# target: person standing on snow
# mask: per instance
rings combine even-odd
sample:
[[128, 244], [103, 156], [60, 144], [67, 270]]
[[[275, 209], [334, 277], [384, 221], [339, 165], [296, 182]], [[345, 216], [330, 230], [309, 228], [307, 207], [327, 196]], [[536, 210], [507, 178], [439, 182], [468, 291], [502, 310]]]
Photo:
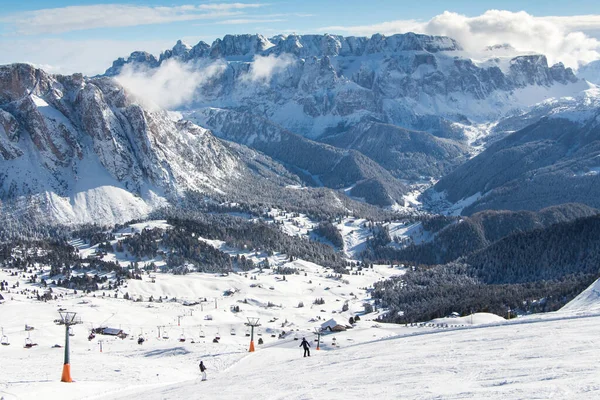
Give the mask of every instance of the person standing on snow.
[[207, 379], [206, 373], [206, 369], [207, 369], [203, 363], [203, 361], [201, 361], [199, 365], [200, 370], [202, 374], [202, 381], [206, 381]]
[[304, 337], [299, 347], [303, 347], [304, 349], [304, 357], [306, 357], [308, 355], [310, 358], [310, 344]]

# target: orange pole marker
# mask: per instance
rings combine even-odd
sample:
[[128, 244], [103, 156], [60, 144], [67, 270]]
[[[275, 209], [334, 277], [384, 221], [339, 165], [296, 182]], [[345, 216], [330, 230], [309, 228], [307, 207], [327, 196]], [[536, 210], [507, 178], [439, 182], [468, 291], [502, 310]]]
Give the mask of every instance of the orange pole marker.
[[62, 373], [61, 382], [73, 382], [70, 371], [70, 364], [64, 364]]
[[255, 350], [254, 341], [251, 341], [250, 344], [249, 352], [254, 352]]

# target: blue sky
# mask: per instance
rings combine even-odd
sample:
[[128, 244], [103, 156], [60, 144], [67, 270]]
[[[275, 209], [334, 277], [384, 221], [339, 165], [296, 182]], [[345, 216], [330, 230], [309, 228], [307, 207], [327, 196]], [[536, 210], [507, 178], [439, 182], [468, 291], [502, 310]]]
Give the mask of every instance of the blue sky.
[[[134, 50], [146, 50], [156, 55], [182, 38], [192, 45], [201, 40], [209, 42], [228, 33], [260, 33], [268, 36], [280, 33], [334, 33], [346, 35], [370, 35], [378, 32], [390, 34], [412, 31], [453, 36], [468, 48], [476, 48], [498, 42], [508, 42], [518, 49], [549, 53], [549, 57], [573, 66], [599, 58], [600, 12], [597, 1], [585, 0], [563, 1], [499, 1], [429, 0], [425, 1], [363, 0], [330, 1], [324, 0], [284, 1], [237, 0], [191, 1], [130, 0], [126, 2], [93, 0], [29, 0], [25, 1], [3, 1], [0, 11], [0, 63], [27, 62], [38, 64], [53, 72], [69, 73], [79, 71], [89, 74], [101, 73], [117, 56], [125, 56]], [[503, 13], [489, 12], [499, 8]]]

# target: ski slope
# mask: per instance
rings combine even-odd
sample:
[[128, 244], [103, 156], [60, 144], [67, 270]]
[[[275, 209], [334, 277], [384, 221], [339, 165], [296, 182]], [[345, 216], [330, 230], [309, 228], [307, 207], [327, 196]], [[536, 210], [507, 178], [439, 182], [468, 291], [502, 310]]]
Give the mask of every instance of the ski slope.
[[574, 299], [564, 306], [560, 311], [566, 313], [588, 314], [593, 313], [600, 313], [600, 280], [597, 280]]
[[594, 317], [571, 323], [557, 321], [445, 332], [392, 339], [384, 339], [331, 351], [314, 352], [311, 358], [304, 359], [296, 348], [279, 347], [271, 348], [246, 356], [226, 371], [213, 375], [207, 383], [195, 380], [166, 387], [139, 392], [135, 389], [119, 399], [133, 395], [149, 399], [205, 398], [252, 399], [355, 399], [366, 398], [389, 399], [550, 399], [595, 399], [600, 395], [600, 384], [597, 379], [600, 367], [597, 361], [597, 350], [591, 344], [600, 332], [600, 317]]
[[[362, 305], [367, 299], [366, 288], [379, 279], [402, 273], [400, 269], [377, 265], [360, 275], [344, 276], [344, 282], [328, 278], [320, 266], [299, 260], [289, 263], [303, 272], [298, 275], [288, 275], [285, 280], [269, 271], [226, 275], [193, 273], [183, 276], [157, 273], [154, 284], [147, 275], [141, 280], [131, 280], [118, 289], [118, 298], [101, 295], [103, 290], [90, 294], [74, 294], [72, 290], [57, 288], [53, 292], [61, 297], [58, 301], [38, 302], [29, 291], [36, 288], [24, 276], [15, 277], [10, 270], [0, 270], [0, 280], [9, 282], [10, 292], [2, 292], [5, 300], [0, 305], [0, 324], [11, 344], [0, 348], [0, 398], [9, 399], [165, 399], [357, 399], [361, 398], [396, 399], [597, 399], [600, 395], [597, 339], [600, 334], [600, 298], [595, 294], [597, 282], [559, 312], [521, 317], [508, 321], [491, 314], [439, 319], [412, 326], [381, 324], [374, 321], [377, 313], [362, 315]], [[77, 311], [84, 323], [75, 327], [71, 342], [71, 367], [74, 384], [59, 383], [64, 349], [52, 347], [64, 343], [64, 327], [54, 324], [59, 308]], [[316, 351], [314, 329], [331, 318], [344, 325], [358, 313], [362, 317], [351, 330], [322, 335], [321, 350]], [[247, 353], [246, 317], [259, 317], [261, 325], [256, 332], [255, 343], [264, 340], [255, 353]], [[125, 339], [100, 335], [88, 341], [89, 329], [101, 326], [120, 328], [131, 335]], [[299, 344], [303, 336], [312, 343], [312, 357], [303, 359]], [[202, 359], [208, 368], [208, 381], [201, 383], [197, 364]], [[143, 301], [123, 300], [124, 291], [135, 299], [142, 295]], [[27, 337], [38, 345], [28, 349], [23, 347]], [[149, 296], [164, 298], [162, 302], [148, 302]], [[326, 301], [321, 305], [311, 304], [318, 296]], [[146, 339], [143, 345], [136, 344], [140, 335]], [[36, 328], [28, 332], [23, 329], [26, 324]], [[346, 300], [350, 310], [341, 311]], [[240, 312], [232, 312], [235, 305], [240, 307]]]

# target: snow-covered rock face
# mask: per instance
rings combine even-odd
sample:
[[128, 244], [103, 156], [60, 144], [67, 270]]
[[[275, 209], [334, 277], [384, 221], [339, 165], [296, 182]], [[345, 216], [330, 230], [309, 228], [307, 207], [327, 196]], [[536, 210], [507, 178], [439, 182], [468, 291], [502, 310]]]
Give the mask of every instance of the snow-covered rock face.
[[[366, 118], [375, 118], [380, 121], [413, 129], [425, 130], [440, 136], [453, 137], [457, 134], [448, 130], [448, 122], [481, 123], [496, 120], [516, 109], [528, 107], [559, 92], [563, 95], [574, 94], [582, 89], [571, 69], [559, 64], [550, 67], [543, 55], [525, 55], [502, 61], [475, 62], [462, 56], [460, 45], [451, 38], [408, 33], [389, 36], [377, 34], [370, 37], [345, 37], [337, 35], [281, 35], [268, 39], [260, 35], [228, 35], [209, 46], [202, 41], [193, 47], [178, 42], [174, 48], [161, 54], [159, 63], [171, 58], [185, 62], [205, 65], [207, 60], [219, 60], [226, 63], [225, 71], [200, 87], [197, 96], [181, 108], [191, 109], [207, 106], [241, 109], [264, 117], [296, 133], [315, 138], [334, 130], [345, 129]], [[114, 75], [124, 63], [153, 68], [157, 67], [154, 59], [139, 63], [140, 57], [135, 53], [126, 61], [117, 62], [105, 74]], [[267, 73], [260, 74], [261, 79], [253, 79], [256, 70], [266, 64], [271, 66]]]
[[600, 85], [600, 59], [595, 61], [587, 64], [579, 68], [577, 75], [580, 79], [585, 79], [588, 81], [597, 85]]
[[15, 64], [0, 67], [0, 85], [3, 89], [0, 95], [0, 199], [8, 202], [31, 196], [41, 200], [41, 208], [48, 207], [49, 218], [66, 222], [90, 221], [93, 217], [90, 212], [103, 212], [103, 223], [136, 217], [163, 201], [177, 199], [187, 190], [220, 191], [229, 176], [235, 175], [240, 162], [210, 132], [191, 123], [183, 121], [176, 122], [164, 111], [149, 111], [143, 108], [115, 81], [109, 78], [84, 79], [81, 75], [53, 76], [29, 65]]

